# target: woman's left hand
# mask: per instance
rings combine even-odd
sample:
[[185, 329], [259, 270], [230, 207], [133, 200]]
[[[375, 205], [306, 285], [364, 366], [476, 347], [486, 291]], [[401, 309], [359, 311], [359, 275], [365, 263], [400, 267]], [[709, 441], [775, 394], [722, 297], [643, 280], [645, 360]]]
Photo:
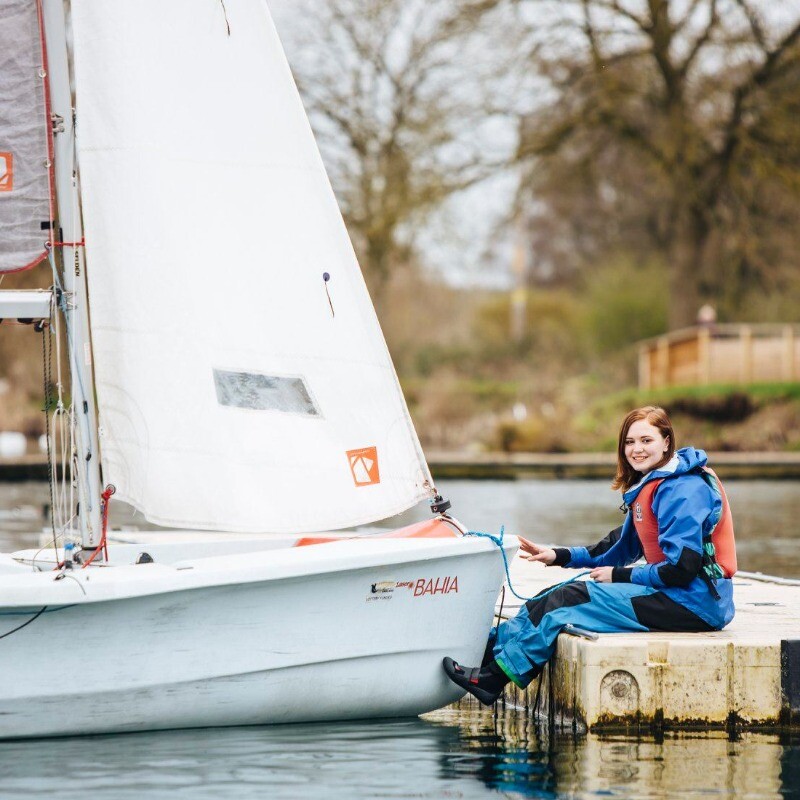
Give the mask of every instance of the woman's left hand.
[[613, 567], [597, 567], [590, 571], [590, 578], [596, 582], [603, 583], [611, 583], [612, 579]]

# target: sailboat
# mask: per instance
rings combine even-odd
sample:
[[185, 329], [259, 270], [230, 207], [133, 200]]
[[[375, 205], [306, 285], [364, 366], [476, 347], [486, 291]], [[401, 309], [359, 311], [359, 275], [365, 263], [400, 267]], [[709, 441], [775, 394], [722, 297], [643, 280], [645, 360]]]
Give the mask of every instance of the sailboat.
[[[61, 453], [67, 478], [54, 508], [53, 547], [0, 556], [0, 738], [417, 715], [453, 702], [461, 693], [440, 670], [443, 654], [471, 664], [480, 657], [503, 575], [503, 559], [494, 542], [468, 534], [437, 494], [357, 262], [265, 0], [73, 0], [66, 11], [62, 0], [0, 0], [0, 104], [0, 273], [50, 260], [54, 286], [40, 291], [0, 293], [0, 318], [23, 320], [69, 353], [70, 392], [61, 394], [51, 422], [69, 442]], [[108, 506], [119, 498], [171, 532], [145, 544], [109, 542]], [[434, 513], [430, 520], [379, 536], [351, 532], [428, 500]], [[518, 541], [508, 536], [503, 551], [512, 556]]]

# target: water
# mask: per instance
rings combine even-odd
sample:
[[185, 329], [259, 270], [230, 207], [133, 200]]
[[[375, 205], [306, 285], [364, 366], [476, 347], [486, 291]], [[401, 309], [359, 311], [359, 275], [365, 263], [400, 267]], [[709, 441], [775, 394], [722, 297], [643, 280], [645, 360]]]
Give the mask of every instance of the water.
[[111, 800], [202, 799], [271, 800], [381, 798], [684, 798], [800, 798], [800, 743], [776, 735], [746, 734], [734, 740], [722, 733], [682, 734], [654, 737], [539, 735], [530, 721], [519, 715], [494, 716], [491, 712], [446, 710], [416, 720], [196, 730], [0, 743], [0, 795], [6, 800], [40, 798]]
[[[570, 480], [470, 481], [441, 481], [438, 489], [453, 502], [452, 513], [471, 529], [497, 533], [503, 524], [509, 533], [518, 533], [536, 541], [567, 545], [584, 545], [596, 542], [609, 530], [621, 524], [623, 516], [619, 510], [621, 497], [609, 489], [609, 482], [600, 480]], [[800, 578], [800, 481], [747, 481], [728, 481], [726, 487], [734, 514], [739, 569]], [[0, 484], [0, 552], [37, 546], [40, 532], [45, 523], [41, 510], [50, 500], [46, 483], [30, 482], [15, 484]], [[145, 529], [154, 528], [122, 503], [111, 501], [111, 522], [113, 526], [135, 526]], [[426, 509], [421, 506], [391, 520], [391, 526], [404, 525], [428, 517]]]
[[[276, 798], [463, 798], [709, 798], [800, 798], [800, 737], [749, 733], [733, 738], [720, 731], [652, 737], [547, 735], [522, 713], [496, 714], [476, 706], [465, 709], [446, 709], [416, 720], [199, 730], [0, 743], [0, 799], [43, 797], [108, 799], [143, 798]], [[500, 525], [538, 540], [564, 544], [591, 544], [622, 521], [618, 498], [603, 481], [525, 481], [511, 482], [443, 482], [439, 489], [452, 500], [454, 513], [473, 529], [496, 532]], [[740, 568], [800, 578], [800, 482], [739, 481], [727, 485], [735, 517]], [[48, 486], [38, 483], [0, 485], [0, 551], [36, 546], [44, 520], [41, 509], [49, 500]], [[148, 526], [127, 507], [112, 503], [112, 524]], [[404, 524], [426, 516], [422, 508], [397, 517], [392, 524]], [[55, 670], [53, 680], [66, 680]]]

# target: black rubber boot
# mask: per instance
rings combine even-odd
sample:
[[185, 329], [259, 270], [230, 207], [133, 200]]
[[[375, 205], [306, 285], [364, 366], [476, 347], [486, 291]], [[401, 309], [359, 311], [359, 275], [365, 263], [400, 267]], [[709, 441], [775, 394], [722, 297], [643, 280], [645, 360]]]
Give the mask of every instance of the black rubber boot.
[[488, 666], [488, 664], [494, 661], [494, 651], [495, 639], [491, 637], [487, 642], [486, 646], [481, 662], [481, 668], [484, 668]]
[[455, 683], [477, 698], [484, 705], [491, 706], [498, 699], [509, 679], [493, 659], [483, 667], [477, 668], [463, 667], [449, 657], [445, 657], [442, 662], [444, 670], [451, 681]]

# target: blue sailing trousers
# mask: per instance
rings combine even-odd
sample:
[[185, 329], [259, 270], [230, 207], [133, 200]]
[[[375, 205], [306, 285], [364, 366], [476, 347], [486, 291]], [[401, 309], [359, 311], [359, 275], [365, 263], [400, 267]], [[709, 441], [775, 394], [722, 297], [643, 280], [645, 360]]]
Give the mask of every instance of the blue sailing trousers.
[[[710, 631], [716, 628], [670, 596], [674, 592], [630, 583], [597, 583], [590, 581], [580, 581], [565, 585], [545, 595], [531, 599], [521, 608], [517, 616], [493, 629], [490, 637], [495, 661], [516, 685], [524, 687], [538, 675], [553, 653], [558, 634], [567, 623], [599, 633], [648, 631]], [[722, 592], [730, 592], [730, 581], [719, 580]]]

